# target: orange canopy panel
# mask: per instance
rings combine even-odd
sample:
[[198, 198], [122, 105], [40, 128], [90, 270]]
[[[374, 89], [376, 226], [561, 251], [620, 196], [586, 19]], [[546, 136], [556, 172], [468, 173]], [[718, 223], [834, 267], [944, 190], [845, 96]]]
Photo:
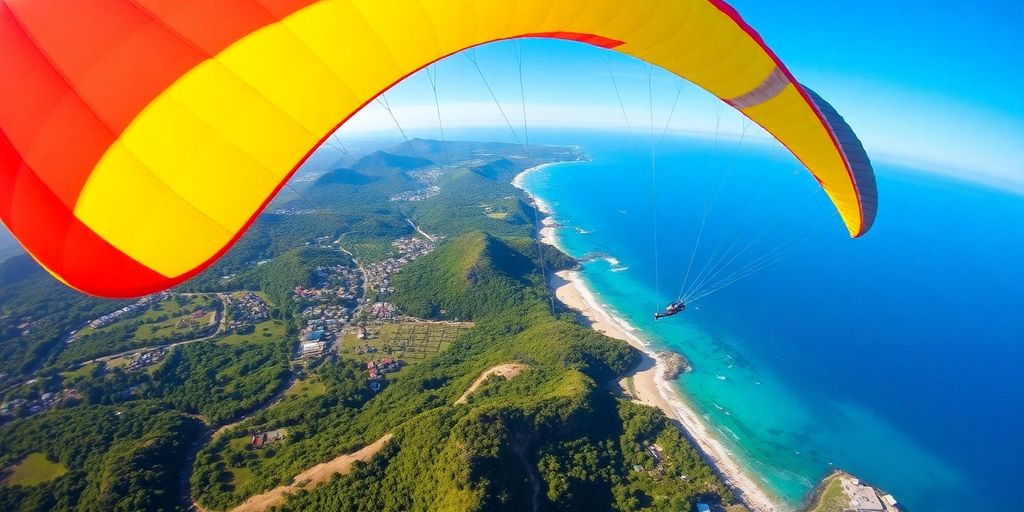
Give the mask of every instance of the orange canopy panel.
[[796, 81], [787, 68], [730, 6], [719, 0], [507, 0], [416, 0], [384, 2], [369, 0], [0, 0], [0, 218], [34, 258], [55, 276], [83, 292], [108, 297], [136, 296], [171, 287], [205, 269], [232, 245], [314, 148], [364, 105], [408, 75], [444, 57], [490, 41], [527, 37], [575, 40], [631, 55], [686, 78], [739, 110], [783, 143], [821, 183], [854, 237], [868, 231], [875, 215], [876, 193], [870, 162], [853, 132], [830, 105]]

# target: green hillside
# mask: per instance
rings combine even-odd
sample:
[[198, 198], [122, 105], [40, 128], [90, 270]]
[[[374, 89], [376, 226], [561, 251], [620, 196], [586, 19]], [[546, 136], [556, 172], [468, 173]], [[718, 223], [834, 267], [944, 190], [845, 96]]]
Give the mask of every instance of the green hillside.
[[[356, 425], [367, 414], [376, 419], [363, 437], [367, 442], [390, 430], [396, 437], [370, 463], [358, 465], [352, 474], [291, 497], [280, 510], [528, 510], [534, 507], [553, 510], [689, 510], [698, 496], [729, 500], [728, 493], [679, 433], [659, 411], [613, 398], [601, 385], [627, 371], [635, 357], [631, 347], [578, 325], [571, 317], [552, 317], [545, 302], [546, 291], [535, 281], [540, 270], [531, 258], [496, 237], [472, 232], [403, 270], [396, 282], [395, 301], [407, 307], [456, 310], [475, 319], [477, 326], [457, 339], [448, 351], [411, 369], [410, 373], [371, 400], [357, 414]], [[496, 364], [522, 364], [526, 369], [513, 379], [490, 377], [461, 405], [455, 401], [480, 374]], [[658, 465], [645, 450], [654, 442], [660, 446], [663, 459]]]
[[[500, 236], [532, 236], [534, 213], [531, 207], [519, 199], [521, 192], [510, 183], [523, 168], [507, 159], [500, 159], [481, 165], [456, 169], [447, 174], [440, 182], [441, 189], [437, 195], [414, 205], [411, 215], [416, 222], [423, 225], [428, 231], [448, 236], [457, 236], [472, 230], [481, 230]], [[491, 210], [500, 211], [502, 215], [486, 215]]]
[[472, 319], [481, 315], [515, 307], [525, 301], [537, 299], [537, 292], [530, 286], [539, 282], [539, 273], [530, 258], [513, 248], [504, 241], [482, 232], [474, 232], [453, 241], [434, 253], [415, 261], [395, 277], [396, 294], [392, 299], [400, 309], [410, 315], [423, 318], [454, 319]]
[[[413, 140], [317, 172], [257, 219], [240, 241], [216, 265], [176, 290], [208, 293], [172, 298], [178, 306], [210, 308], [216, 297], [246, 288], [268, 299], [268, 319], [244, 333], [181, 345], [167, 352], [162, 362], [136, 370], [126, 365], [126, 356], [68, 373], [70, 359], [87, 358], [87, 333], [70, 345], [61, 343], [71, 330], [127, 303], [85, 297], [61, 285], [24, 256], [0, 263], [0, 383], [22, 381], [1, 395], [14, 409], [0, 424], [0, 510], [185, 510], [183, 477], [190, 481], [191, 497], [207, 512], [230, 510], [255, 495], [289, 484], [299, 474], [364, 448], [384, 446], [346, 474], [306, 485], [271, 510], [442, 511], [525, 510], [692, 510], [696, 501], [731, 501], [727, 490], [661, 411], [622, 400], [612, 391], [638, 360], [635, 349], [581, 325], [572, 311], [555, 311], [545, 281], [552, 271], [574, 267], [576, 260], [534, 239], [533, 211], [510, 181], [521, 169], [541, 163], [586, 157], [570, 148], [532, 147], [529, 152], [515, 144]], [[338, 353], [336, 346], [315, 358], [298, 358], [299, 330], [331, 316], [317, 311], [341, 307], [332, 290], [319, 302], [293, 300], [296, 285], [361, 292], [352, 276], [391, 267], [389, 298], [405, 316], [398, 320], [367, 320], [366, 307], [335, 334], [354, 341], [361, 326], [375, 333], [405, 328], [446, 334], [434, 350], [376, 381], [383, 389], [370, 389], [366, 360], [394, 356], [389, 350]], [[411, 261], [392, 259], [412, 235], [432, 242]], [[130, 322], [143, 320], [153, 310], [100, 330], [121, 330], [132, 344], [143, 340]], [[47, 409], [30, 410], [45, 392], [61, 396]], [[327, 279], [316, 267], [347, 266]], [[253, 434], [273, 433], [273, 441], [257, 446]], [[410, 220], [432, 236], [418, 235]], [[387, 344], [385, 336], [362, 342]], [[459, 324], [429, 322], [459, 318]]]

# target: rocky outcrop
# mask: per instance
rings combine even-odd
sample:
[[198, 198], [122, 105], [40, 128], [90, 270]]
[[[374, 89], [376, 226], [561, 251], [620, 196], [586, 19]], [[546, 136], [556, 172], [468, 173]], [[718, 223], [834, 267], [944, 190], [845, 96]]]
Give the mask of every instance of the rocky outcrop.
[[669, 351], [661, 351], [656, 354], [659, 361], [665, 365], [665, 378], [671, 380], [676, 379], [679, 375], [693, 370], [688, 360], [683, 356], [677, 353]]

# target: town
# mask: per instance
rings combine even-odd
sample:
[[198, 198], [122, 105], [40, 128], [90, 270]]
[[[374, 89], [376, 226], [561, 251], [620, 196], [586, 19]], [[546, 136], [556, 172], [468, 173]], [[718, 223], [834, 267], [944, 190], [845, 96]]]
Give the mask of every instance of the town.
[[[314, 286], [306, 287], [298, 286], [293, 291], [293, 296], [300, 308], [304, 325], [298, 335], [298, 359], [309, 360], [319, 358], [331, 352], [341, 354], [343, 349], [340, 342], [347, 337], [365, 341], [379, 331], [382, 324], [402, 321], [401, 314], [393, 304], [387, 302], [387, 298], [393, 291], [391, 280], [393, 275], [413, 260], [434, 251], [435, 242], [415, 237], [396, 239], [392, 244], [394, 255], [384, 260], [355, 268], [344, 265], [314, 268]], [[399, 371], [406, 363], [398, 359], [386, 357], [375, 360], [371, 357], [366, 363], [368, 385], [372, 391], [380, 391], [385, 374]], [[365, 356], [376, 352], [368, 347], [360, 351], [353, 351], [354, 355]], [[331, 244], [325, 237], [312, 242], [318, 246]]]

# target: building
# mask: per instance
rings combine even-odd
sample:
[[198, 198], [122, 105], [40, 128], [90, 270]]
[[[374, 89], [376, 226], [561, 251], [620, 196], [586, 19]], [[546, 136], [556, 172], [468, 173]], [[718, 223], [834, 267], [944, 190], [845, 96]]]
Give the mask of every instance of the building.
[[323, 353], [325, 349], [325, 343], [318, 341], [312, 341], [310, 342], [306, 342], [301, 345], [301, 353], [302, 357], [310, 357], [317, 356]]
[[851, 509], [857, 512], [881, 512], [886, 510], [875, 491], [872, 487], [866, 486], [861, 484], [858, 479], [852, 478], [844, 478], [842, 481], [842, 486], [850, 500]]

